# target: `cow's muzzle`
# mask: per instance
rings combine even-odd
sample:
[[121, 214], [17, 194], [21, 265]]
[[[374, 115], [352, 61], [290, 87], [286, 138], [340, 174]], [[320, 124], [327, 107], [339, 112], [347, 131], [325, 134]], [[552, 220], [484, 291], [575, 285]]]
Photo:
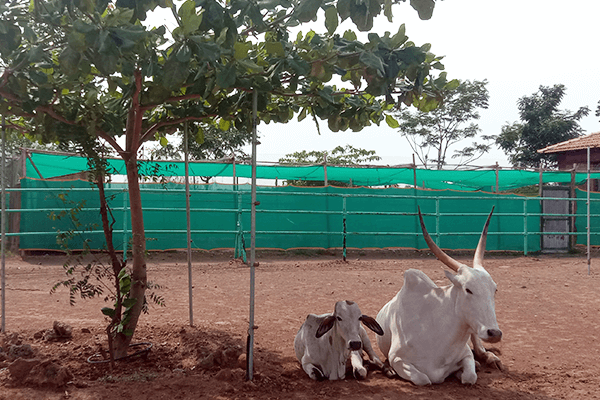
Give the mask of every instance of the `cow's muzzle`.
[[362, 346], [362, 345], [361, 341], [350, 341], [349, 344], [349, 349], [353, 351], [360, 350]]
[[496, 343], [500, 341], [502, 337], [502, 331], [498, 329], [488, 329], [486, 333], [487, 333], [487, 338], [482, 340], [486, 341], [484, 342], [492, 343]]

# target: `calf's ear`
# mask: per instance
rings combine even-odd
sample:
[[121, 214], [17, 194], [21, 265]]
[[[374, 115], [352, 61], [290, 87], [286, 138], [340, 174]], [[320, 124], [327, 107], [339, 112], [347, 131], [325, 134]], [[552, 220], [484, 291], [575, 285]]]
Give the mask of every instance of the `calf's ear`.
[[384, 335], [383, 329], [381, 327], [375, 319], [371, 317], [366, 315], [362, 315], [359, 319], [363, 322], [363, 324], [377, 334], [381, 336]]
[[319, 338], [332, 329], [336, 320], [336, 316], [328, 316], [323, 319], [320, 324], [316, 332], [316, 338]]

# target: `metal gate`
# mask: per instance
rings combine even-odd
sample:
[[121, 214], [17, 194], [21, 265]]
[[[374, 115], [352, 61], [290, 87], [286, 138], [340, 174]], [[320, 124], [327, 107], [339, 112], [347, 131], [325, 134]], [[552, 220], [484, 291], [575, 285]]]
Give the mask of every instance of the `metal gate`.
[[[570, 249], [570, 238], [569, 234], [571, 226], [569, 217], [564, 215], [570, 213], [570, 200], [558, 200], [557, 198], [569, 198], [570, 189], [567, 187], [556, 186], [554, 187], [543, 187], [543, 197], [552, 199], [542, 201], [542, 213], [541, 220], [542, 232], [548, 232], [552, 234], [542, 235], [541, 249], [544, 252], [554, 253], [559, 252], [568, 252]], [[554, 217], [553, 214], [559, 214]]]

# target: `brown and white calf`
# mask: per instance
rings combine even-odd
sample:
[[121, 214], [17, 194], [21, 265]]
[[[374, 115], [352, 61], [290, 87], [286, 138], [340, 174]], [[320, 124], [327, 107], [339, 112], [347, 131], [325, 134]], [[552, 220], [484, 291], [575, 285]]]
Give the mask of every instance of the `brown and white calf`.
[[364, 379], [367, 375], [367, 369], [363, 366], [362, 351], [366, 352], [370, 359], [377, 367], [382, 368], [383, 364], [374, 351], [366, 331], [361, 323], [381, 336], [384, 332], [374, 318], [362, 314], [357, 304], [351, 301], [340, 301], [336, 303], [334, 312], [320, 315], [309, 314], [295, 337], [294, 346], [296, 355], [304, 371], [314, 380], [330, 380], [345, 379], [347, 363], [349, 359], [354, 377], [358, 379]]

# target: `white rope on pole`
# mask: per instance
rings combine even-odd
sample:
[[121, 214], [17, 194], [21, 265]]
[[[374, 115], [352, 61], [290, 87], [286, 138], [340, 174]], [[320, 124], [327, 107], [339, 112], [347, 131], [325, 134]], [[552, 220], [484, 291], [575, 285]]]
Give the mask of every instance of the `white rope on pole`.
[[256, 232], [256, 208], [257, 204], [256, 197], [256, 173], [257, 131], [257, 90], [253, 89], [252, 106], [252, 151], [251, 198], [251, 240], [250, 263], [250, 298], [249, 323], [247, 349], [247, 379], [253, 381], [254, 332], [255, 328], [254, 322], [255, 300], [255, 264]]
[[591, 187], [590, 182], [590, 174], [591, 170], [590, 159], [590, 147], [587, 148], [587, 258], [588, 276], [591, 272], [591, 248], [590, 244], [591, 238], [590, 213], [590, 191]]
[[184, 124], [184, 145], [185, 177], [186, 212], [187, 230], [187, 250], [188, 272], [188, 282], [189, 304], [189, 318], [190, 326], [194, 326], [193, 313], [192, 270], [191, 232], [191, 218], [190, 195], [189, 173], [188, 134], [188, 123], [187, 120]]
[[6, 237], [6, 182], [5, 178], [6, 170], [5, 166], [6, 164], [6, 124], [5, 117], [2, 115], [2, 127], [1, 131], [2, 141], [2, 152], [1, 183], [1, 192], [2, 190], [1, 199], [2, 204], [1, 207], [1, 254], [1, 289], [0, 287], [1, 295], [1, 332], [6, 333], [5, 318], [5, 292], [6, 294], [5, 285], [5, 269]]

